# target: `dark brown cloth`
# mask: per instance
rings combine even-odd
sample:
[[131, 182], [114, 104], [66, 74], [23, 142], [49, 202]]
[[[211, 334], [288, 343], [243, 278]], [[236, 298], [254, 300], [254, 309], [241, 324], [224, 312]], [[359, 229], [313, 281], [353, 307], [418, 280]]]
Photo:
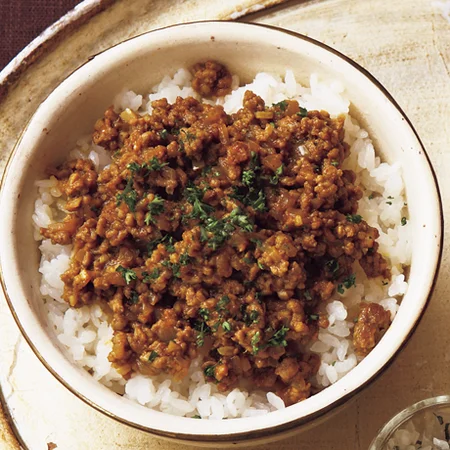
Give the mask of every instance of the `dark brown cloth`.
[[9, 61], [46, 28], [57, 20], [68, 11], [82, 1], [80, 0], [0, 0], [0, 70], [7, 65]]

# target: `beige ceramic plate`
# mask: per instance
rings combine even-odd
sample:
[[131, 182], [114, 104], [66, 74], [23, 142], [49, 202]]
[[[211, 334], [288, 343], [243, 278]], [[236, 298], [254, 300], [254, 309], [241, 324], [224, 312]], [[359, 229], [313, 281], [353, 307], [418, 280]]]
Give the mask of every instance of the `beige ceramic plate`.
[[[1, 206], [3, 213], [0, 235], [3, 245], [0, 257], [4, 288], [13, 313], [27, 340], [46, 367], [69, 389], [92, 406], [118, 420], [167, 438], [204, 443], [268, 438], [307, 423], [339, 405], [362, 388], [384, 368], [408, 338], [422, 314], [435, 280], [441, 252], [441, 206], [434, 177], [423, 149], [414, 131], [398, 106], [377, 81], [354, 63], [336, 52], [310, 39], [275, 29], [252, 25], [221, 22], [204, 22], [177, 26], [148, 33], [121, 44], [97, 56], [74, 73], [51, 94], [34, 115], [23, 136], [6, 171]], [[43, 177], [46, 166], [60, 162], [66, 157], [62, 149], [71, 149], [79, 137], [89, 132], [96, 119], [111, 102], [113, 94], [127, 88], [142, 92], [178, 67], [189, 67], [197, 61], [217, 57], [244, 81], [249, 80], [258, 72], [265, 71], [282, 74], [289, 67], [305, 85], [311, 73], [318, 73], [321, 78], [341, 81], [352, 103], [351, 112], [369, 132], [381, 156], [389, 162], [399, 161], [402, 165], [410, 216], [409, 223], [413, 228], [415, 237], [409, 281], [409, 287], [395, 320], [377, 347], [353, 370], [335, 384], [301, 403], [265, 416], [221, 421], [204, 421], [175, 417], [147, 409], [113, 393], [93, 380], [87, 373], [73, 366], [53, 342], [51, 334], [46, 329], [39, 290], [38, 257], [30, 219], [34, 203], [34, 181]]]

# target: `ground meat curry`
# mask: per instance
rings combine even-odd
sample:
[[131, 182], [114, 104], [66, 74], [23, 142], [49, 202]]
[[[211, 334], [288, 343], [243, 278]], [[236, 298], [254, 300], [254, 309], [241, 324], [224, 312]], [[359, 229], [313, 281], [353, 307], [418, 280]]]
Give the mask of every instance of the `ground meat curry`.
[[[71, 160], [52, 170], [67, 201], [65, 219], [40, 231], [54, 243], [74, 245], [69, 269], [63, 276], [65, 301], [73, 308], [97, 302], [109, 313], [114, 332], [113, 347], [108, 359], [126, 379], [136, 372], [151, 375], [166, 373], [178, 381], [186, 375], [193, 359], [202, 356], [204, 375], [224, 392], [248, 379], [250, 385], [276, 392], [289, 406], [311, 395], [311, 378], [319, 368], [320, 358], [306, 350], [320, 328], [329, 326], [323, 306], [337, 290], [341, 292], [355, 284], [354, 263], [359, 263], [369, 277], [390, 277], [388, 265], [377, 249], [378, 232], [357, 215], [358, 202], [363, 191], [355, 185], [355, 174], [341, 167], [350, 150], [343, 140], [343, 117], [331, 118], [327, 112], [307, 111], [289, 99], [270, 106], [250, 91], [245, 94], [242, 110], [228, 116], [222, 108], [187, 98], [170, 104], [164, 99], [152, 102], [152, 114], [141, 115], [128, 109], [118, 115], [111, 107], [95, 125], [93, 141], [111, 152], [112, 164], [98, 172], [90, 160]], [[368, 354], [389, 324], [389, 315], [377, 304], [363, 304], [354, 331], [354, 346], [360, 354]], [[195, 65], [193, 87], [204, 96], [224, 95], [230, 89], [231, 77], [226, 68], [215, 62]]]

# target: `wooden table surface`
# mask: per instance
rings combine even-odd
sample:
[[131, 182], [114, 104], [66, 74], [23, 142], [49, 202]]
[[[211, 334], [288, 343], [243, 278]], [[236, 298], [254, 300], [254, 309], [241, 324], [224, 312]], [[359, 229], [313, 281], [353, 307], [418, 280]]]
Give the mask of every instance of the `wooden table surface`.
[[[276, 25], [314, 37], [344, 53], [366, 68], [381, 81], [403, 108], [415, 126], [428, 152], [437, 174], [447, 218], [450, 204], [450, 182], [448, 175], [450, 164], [450, 22], [440, 10], [447, 2], [432, 2], [428, 0], [398, 0], [394, 3], [383, 0], [315, 0], [287, 2], [274, 8], [247, 16], [244, 20]], [[431, 302], [420, 325], [407, 346], [387, 371], [344, 410], [317, 427], [276, 444], [256, 447], [260, 450], [272, 448], [291, 450], [365, 450], [381, 425], [401, 409], [421, 399], [449, 392], [450, 388], [450, 321], [449, 298], [450, 290], [448, 233], [445, 233], [445, 246], [440, 276]], [[43, 368], [20, 335], [4, 300], [0, 298], [0, 382], [8, 407], [23, 440], [30, 449], [46, 450], [48, 441], [56, 443], [58, 450], [102, 449], [188, 449], [193, 447], [171, 444], [117, 423], [88, 407], [67, 391]], [[134, 0], [129, 2], [119, 1], [64, 38], [32, 66], [26, 69], [0, 105], [0, 146], [3, 166], [19, 132], [39, 103], [61, 79], [89, 55], [125, 38], [165, 24], [196, 19], [236, 17], [227, 2], [199, 0], [192, 2]], [[16, 449], [8, 429], [0, 427], [0, 449]], [[246, 8], [265, 3], [246, 1]]]

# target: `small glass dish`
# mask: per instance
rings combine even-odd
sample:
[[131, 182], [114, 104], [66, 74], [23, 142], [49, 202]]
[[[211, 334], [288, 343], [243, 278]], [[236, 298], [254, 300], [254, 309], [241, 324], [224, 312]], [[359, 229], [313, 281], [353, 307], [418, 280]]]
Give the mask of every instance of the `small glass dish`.
[[446, 450], [450, 449], [450, 396], [445, 395], [423, 400], [408, 407], [396, 415], [384, 425], [370, 445], [369, 450]]

